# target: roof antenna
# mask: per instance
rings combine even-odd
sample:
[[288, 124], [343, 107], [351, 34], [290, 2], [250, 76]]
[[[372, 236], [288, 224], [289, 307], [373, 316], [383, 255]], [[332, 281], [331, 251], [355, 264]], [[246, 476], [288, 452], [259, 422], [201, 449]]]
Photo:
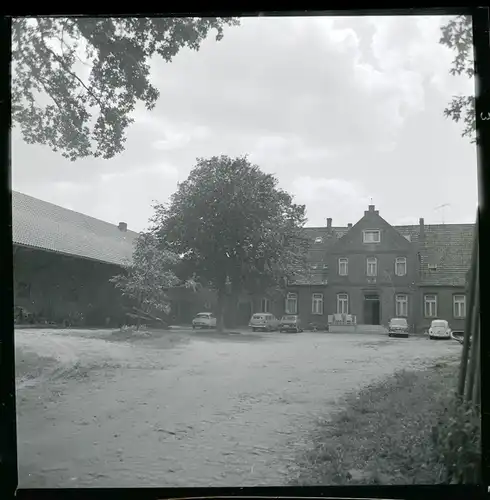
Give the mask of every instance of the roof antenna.
[[445, 222], [445, 210], [446, 208], [452, 206], [448, 203], [444, 203], [446, 204], [443, 204], [434, 208], [434, 210], [441, 210], [442, 214], [442, 223], [444, 226]]

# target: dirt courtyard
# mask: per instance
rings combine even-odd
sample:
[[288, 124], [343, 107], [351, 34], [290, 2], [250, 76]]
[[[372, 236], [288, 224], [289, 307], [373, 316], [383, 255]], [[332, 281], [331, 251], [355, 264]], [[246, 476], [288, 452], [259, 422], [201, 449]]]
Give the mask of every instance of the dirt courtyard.
[[168, 487], [285, 485], [294, 469], [296, 457], [307, 447], [316, 419], [339, 407], [338, 399], [346, 393], [392, 373], [397, 369], [421, 366], [437, 358], [459, 353], [462, 348], [456, 342], [430, 341], [425, 338], [390, 339], [380, 334], [332, 334], [326, 333], [229, 335], [222, 337], [210, 332], [170, 331], [133, 339], [108, 331], [16, 330], [16, 343], [19, 487]]

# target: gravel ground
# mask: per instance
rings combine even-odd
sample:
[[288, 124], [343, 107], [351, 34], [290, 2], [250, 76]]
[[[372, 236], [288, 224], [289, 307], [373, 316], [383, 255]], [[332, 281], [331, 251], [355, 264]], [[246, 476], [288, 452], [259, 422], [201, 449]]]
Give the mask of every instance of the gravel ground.
[[16, 336], [19, 487], [168, 487], [285, 485], [295, 470], [297, 458], [310, 444], [308, 440], [317, 420], [338, 409], [340, 399], [345, 393], [393, 373], [396, 369], [420, 367], [436, 358], [460, 352], [461, 347], [456, 342], [430, 341], [425, 338], [391, 339], [379, 334], [331, 334], [327, 333], [220, 335], [211, 332], [171, 331], [155, 333], [151, 337], [120, 335], [109, 331], [17, 330]]

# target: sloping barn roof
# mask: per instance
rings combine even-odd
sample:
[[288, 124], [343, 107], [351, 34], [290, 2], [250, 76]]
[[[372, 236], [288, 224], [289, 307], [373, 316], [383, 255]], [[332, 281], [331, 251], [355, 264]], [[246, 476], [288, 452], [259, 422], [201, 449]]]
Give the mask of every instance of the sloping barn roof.
[[13, 190], [12, 195], [13, 243], [22, 246], [60, 253], [117, 265], [125, 265], [132, 256], [134, 243], [139, 233], [132, 231], [121, 231], [118, 226], [38, 199]]

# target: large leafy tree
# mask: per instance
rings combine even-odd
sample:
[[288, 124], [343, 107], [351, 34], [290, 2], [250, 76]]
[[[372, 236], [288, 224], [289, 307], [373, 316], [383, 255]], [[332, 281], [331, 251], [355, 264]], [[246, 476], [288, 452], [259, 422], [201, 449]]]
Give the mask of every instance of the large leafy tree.
[[182, 281], [176, 275], [175, 270], [180, 261], [179, 257], [167, 249], [159, 248], [158, 242], [153, 234], [147, 232], [140, 234], [136, 241], [132, 259], [121, 273], [115, 276], [110, 280], [118, 290], [135, 305], [133, 314], [138, 318], [138, 327], [142, 318], [153, 319], [159, 319], [152, 315], [159, 312], [166, 314], [170, 311], [170, 300], [168, 294], [170, 288], [180, 285], [195, 288], [196, 284], [192, 279]]
[[[153, 109], [160, 93], [150, 82], [150, 61], [153, 56], [159, 56], [169, 63], [183, 46], [197, 50], [210, 32], [215, 32], [217, 41], [222, 38], [224, 26], [238, 24], [237, 19], [221, 18], [19, 18], [12, 22], [12, 121], [19, 126], [26, 143], [47, 145], [71, 160], [92, 156], [108, 159], [123, 151], [127, 128], [132, 122], [131, 114], [138, 102], [142, 102], [148, 110]], [[85, 69], [89, 76], [85, 79], [81, 76]], [[48, 100], [44, 105], [40, 100]]]
[[208, 159], [198, 159], [187, 180], [181, 183], [168, 204], [155, 205], [154, 230], [163, 247], [183, 256], [182, 263], [188, 273], [195, 273], [200, 282], [215, 289], [218, 295], [217, 328], [222, 332], [225, 303], [234, 303], [242, 291], [254, 292], [274, 288], [280, 288], [286, 277], [306, 264], [306, 250], [301, 233], [305, 220], [305, 207], [294, 203], [292, 197], [278, 186], [278, 181], [274, 176], [263, 172], [245, 157], [216, 156]]
[[[474, 77], [473, 41], [471, 16], [465, 16], [461, 15], [451, 20], [441, 28], [442, 32], [440, 43], [452, 49], [456, 54], [449, 72], [453, 75], [464, 75], [470, 78]], [[460, 95], [458, 96], [453, 96], [452, 100], [448, 106], [444, 111], [445, 116], [450, 118], [456, 122], [463, 121], [464, 126], [462, 136], [470, 138], [472, 143], [476, 142], [475, 100], [474, 96], [468, 96]]]

